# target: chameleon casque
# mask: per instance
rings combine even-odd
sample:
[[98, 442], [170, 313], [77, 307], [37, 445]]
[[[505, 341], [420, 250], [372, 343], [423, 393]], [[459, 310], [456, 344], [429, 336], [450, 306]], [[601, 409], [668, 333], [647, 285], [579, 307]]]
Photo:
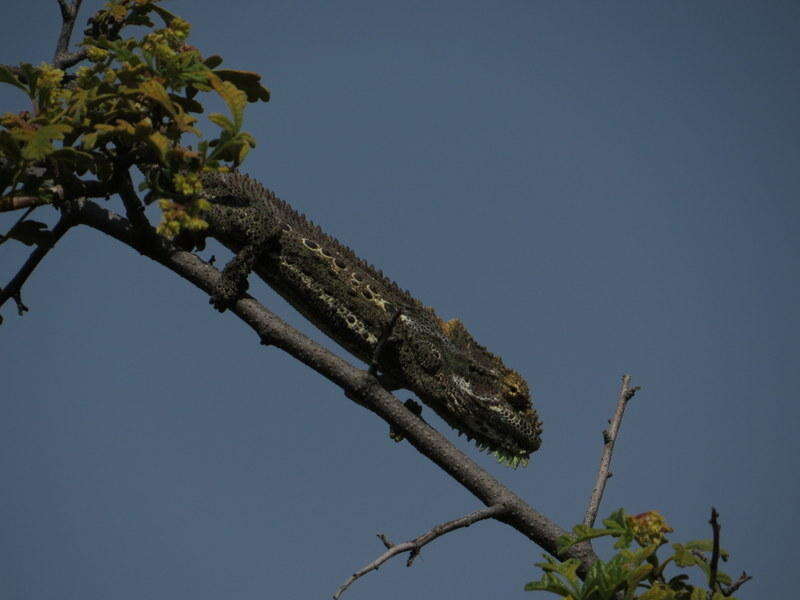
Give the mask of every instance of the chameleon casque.
[[357, 358], [376, 366], [396, 388], [409, 388], [448, 423], [509, 466], [526, 465], [530, 454], [540, 447], [541, 426], [524, 379], [473, 339], [459, 320], [443, 321], [429, 308], [296, 211], [270, 191], [240, 172], [207, 172], [203, 174], [203, 195], [210, 205], [201, 215], [209, 227], [201, 231], [181, 231], [175, 242], [185, 249], [204, 248], [206, 236], [215, 238], [236, 254], [223, 271], [222, 282], [210, 301], [222, 311], [246, 291], [249, 272], [254, 271], [311, 322]]

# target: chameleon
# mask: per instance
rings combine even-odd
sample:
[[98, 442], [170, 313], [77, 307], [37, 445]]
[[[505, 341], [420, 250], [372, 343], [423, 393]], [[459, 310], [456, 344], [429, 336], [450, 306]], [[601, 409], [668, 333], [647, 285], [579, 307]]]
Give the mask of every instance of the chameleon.
[[253, 179], [238, 171], [224, 172], [209, 171], [202, 174], [201, 217], [208, 225], [202, 230], [182, 230], [174, 240], [181, 248], [204, 250], [206, 237], [214, 238], [235, 254], [222, 271], [221, 282], [209, 301], [222, 312], [247, 291], [249, 273], [253, 271], [319, 329], [353, 355], [374, 367], [396, 389], [407, 388], [454, 428], [476, 442], [478, 448], [493, 453], [500, 462], [514, 468], [527, 465], [530, 454], [540, 447], [542, 427], [525, 380], [515, 371], [505, 366], [501, 359], [476, 342], [458, 318], [446, 321], [401, 287]]

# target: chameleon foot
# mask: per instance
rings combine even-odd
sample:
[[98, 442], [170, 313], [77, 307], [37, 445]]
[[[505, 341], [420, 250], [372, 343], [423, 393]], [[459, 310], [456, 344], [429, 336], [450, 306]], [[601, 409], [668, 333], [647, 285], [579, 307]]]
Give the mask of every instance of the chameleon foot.
[[209, 302], [216, 310], [222, 313], [233, 306], [238, 298], [246, 291], [237, 286], [235, 282], [223, 276], [215, 291], [210, 297]]
[[378, 372], [378, 362], [385, 346], [392, 334], [399, 318], [402, 314], [400, 309], [398, 308], [392, 318], [386, 326], [381, 335], [375, 347], [368, 372], [374, 376], [377, 376]]
[[[418, 403], [411, 399], [409, 399], [404, 402], [405, 407], [418, 417], [421, 418], [422, 406]], [[405, 436], [401, 432], [397, 430], [391, 425], [389, 435], [392, 440], [396, 442], [400, 442], [404, 440]]]

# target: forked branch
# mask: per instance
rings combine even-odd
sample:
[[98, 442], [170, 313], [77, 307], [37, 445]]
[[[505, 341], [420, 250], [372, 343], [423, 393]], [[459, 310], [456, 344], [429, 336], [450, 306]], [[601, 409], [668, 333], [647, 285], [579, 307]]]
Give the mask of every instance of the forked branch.
[[618, 436], [623, 415], [628, 402], [641, 387], [630, 387], [631, 376], [626, 374], [622, 378], [622, 383], [615, 412], [608, 429], [603, 431], [604, 446], [603, 447], [597, 479], [588, 504], [583, 523], [587, 526], [592, 527], [596, 519], [607, 481], [613, 475], [609, 470], [615, 443]]
[[67, 0], [58, 0], [62, 18], [62, 24], [53, 60], [54, 67], [61, 69], [65, 69], [75, 65], [86, 58], [86, 50], [82, 49], [73, 53], [68, 52], [70, 41], [82, 0], [74, 0], [71, 3]]
[[729, 597], [745, 583], [753, 577], [743, 571], [739, 578], [727, 587], [718, 581], [718, 565], [721, 554], [720, 543], [721, 524], [719, 522], [719, 514], [713, 506], [709, 523], [711, 525], [713, 534], [712, 553], [709, 567], [710, 571], [709, 576], [709, 597], [712, 597], [719, 590], [725, 597]]
[[457, 529], [468, 527], [476, 522], [497, 516], [506, 511], [506, 507], [502, 505], [494, 505], [479, 510], [460, 518], [436, 526], [429, 531], [409, 541], [398, 544], [391, 543], [384, 534], [377, 534], [386, 547], [386, 551], [373, 561], [352, 575], [341, 585], [333, 596], [333, 600], [338, 600], [353, 582], [370, 572], [377, 569], [388, 560], [395, 556], [404, 552], [410, 552], [405, 566], [410, 567], [424, 546], [439, 537]]
[[[21, 294], [22, 287], [37, 266], [50, 250], [74, 224], [68, 213], [64, 213], [48, 237], [47, 241], [41, 243], [36, 247], [16, 274], [6, 286], [0, 290], [0, 308], [8, 299], [13, 299], [16, 303], [18, 312], [20, 316], [29, 309], [22, 303]], [[3, 319], [0, 315], [0, 324]]]

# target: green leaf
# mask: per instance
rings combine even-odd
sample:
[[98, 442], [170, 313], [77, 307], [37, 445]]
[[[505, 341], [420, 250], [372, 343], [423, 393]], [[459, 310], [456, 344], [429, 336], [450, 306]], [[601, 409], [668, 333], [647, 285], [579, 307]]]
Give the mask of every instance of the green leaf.
[[212, 122], [231, 134], [235, 134], [235, 125], [226, 116], [219, 113], [213, 113], [208, 115], [208, 119]]
[[[688, 549], [693, 550], [697, 550], [711, 553], [713, 550], [713, 540], [707, 539], [703, 540], [695, 540], [687, 542], [683, 545]], [[722, 548], [719, 549], [720, 557], [724, 560], [728, 560], [729, 556], [729, 552], [728, 552]]]
[[84, 172], [90, 168], [93, 162], [94, 158], [90, 153], [83, 152], [71, 147], [64, 147], [54, 151], [49, 155], [51, 159], [54, 159], [61, 163], [66, 165], [76, 171]]
[[639, 600], [675, 600], [676, 598], [675, 592], [671, 589], [660, 584], [656, 584], [640, 596], [639, 595]]
[[203, 64], [210, 69], [213, 69], [220, 65], [223, 61], [222, 57], [218, 55], [211, 55], [205, 59]]
[[621, 538], [614, 546], [616, 548], [625, 548], [629, 546], [633, 538], [633, 534], [625, 516], [623, 509], [620, 509], [611, 514], [609, 518], [603, 520], [604, 529], [595, 528], [591, 528], [583, 524], [579, 524], [573, 527], [572, 533], [560, 537], [557, 542], [559, 553], [576, 544], [596, 538], [606, 536], [618, 537]]
[[707, 600], [707, 596], [708, 594], [706, 590], [702, 588], [698, 587], [693, 587], [690, 597], [690, 600]]
[[229, 109], [233, 118], [233, 122], [235, 127], [234, 132], [238, 132], [241, 128], [243, 120], [243, 115], [247, 102], [247, 97], [245, 93], [237, 88], [234, 84], [224, 81], [212, 74], [210, 81], [213, 87], [225, 102]]
[[27, 92], [27, 88], [22, 84], [16, 76], [11, 70], [4, 66], [0, 65], [0, 82], [10, 84], [26, 92]]
[[86, 133], [82, 136], [81, 144], [85, 150], [90, 150], [94, 148], [96, 144], [99, 133], [96, 131], [92, 132]]
[[682, 567], [694, 566], [697, 562], [697, 557], [692, 554], [684, 545], [677, 543], [673, 543], [672, 546], [675, 552], [674, 555], [675, 564]]
[[20, 69], [22, 76], [22, 80], [26, 82], [29, 95], [34, 98], [36, 91], [37, 83], [39, 75], [39, 71], [29, 63], [20, 63]]
[[52, 152], [53, 148], [52, 141], [56, 139], [63, 139], [65, 133], [71, 130], [70, 126], [63, 124], [49, 124], [41, 127], [32, 134], [22, 149], [22, 157], [29, 160], [40, 160]]
[[170, 98], [174, 103], [179, 105], [186, 112], [203, 113], [204, 111], [203, 105], [191, 98], [178, 96], [173, 94], [169, 94]]
[[160, 132], [156, 131], [148, 136], [147, 140], [150, 144], [157, 152], [162, 163], [165, 162], [167, 153], [170, 148], [170, 140]]
[[214, 73], [224, 81], [228, 81], [246, 93], [248, 102], [255, 102], [260, 100], [268, 102], [270, 98], [270, 91], [260, 83], [261, 75], [253, 72], [238, 70], [215, 70]]
[[713, 552], [713, 540], [707, 539], [703, 540], [695, 540], [687, 542], [682, 545], [686, 548], [692, 550], [696, 550], [709, 552]]
[[562, 562], [547, 555], [544, 555], [546, 562], [535, 564], [544, 571], [542, 578], [538, 581], [533, 581], [526, 584], [525, 589], [529, 591], [547, 591], [577, 600], [582, 597], [581, 592], [581, 583], [576, 573], [580, 563], [577, 559], [572, 559]]
[[163, 85], [154, 79], [150, 79], [141, 83], [139, 90], [141, 93], [157, 102], [162, 106], [172, 115], [176, 114], [176, 109], [169, 95]]
[[162, 19], [168, 27], [172, 20], [176, 18], [176, 15], [156, 4], [152, 4], [149, 8], [158, 14]]
[[629, 573], [627, 577], [627, 585], [629, 589], [634, 589], [638, 583], [648, 577], [653, 568], [653, 566], [649, 564], [641, 565]]

